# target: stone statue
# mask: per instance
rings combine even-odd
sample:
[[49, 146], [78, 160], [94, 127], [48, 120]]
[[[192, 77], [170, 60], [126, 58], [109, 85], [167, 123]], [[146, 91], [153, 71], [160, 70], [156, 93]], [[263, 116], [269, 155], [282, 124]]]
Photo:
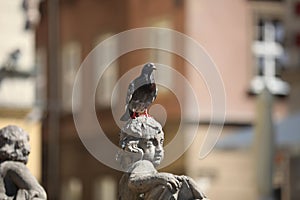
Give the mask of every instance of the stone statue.
[[0, 129], [0, 171], [1, 175], [0, 180], [0, 200], [46, 200], [47, 198], [46, 192], [36, 179], [30, 172], [26, 165], [30, 151], [29, 139], [29, 135], [22, 129], [16, 126], [10, 125]]
[[152, 117], [148, 114], [147, 109], [155, 99], [157, 95], [157, 89], [153, 73], [156, 68], [153, 63], [146, 63], [143, 68], [140, 76], [133, 80], [129, 85], [126, 100], [126, 109], [125, 114], [121, 117], [121, 121], [127, 121], [122, 129], [120, 133], [120, 145], [121, 149], [118, 153], [117, 158], [125, 172], [120, 181], [119, 186], [119, 200], [187, 200], [206, 199], [205, 195], [201, 192], [196, 183], [189, 177], [185, 176], [180, 176], [169, 173], [158, 172], [155, 168], [160, 164], [164, 156], [163, 141], [164, 143], [164, 133], [160, 124]]
[[159, 172], [154, 168], [159, 165], [163, 158], [164, 154], [163, 144], [164, 140], [164, 133], [160, 124], [152, 117], [142, 115], [128, 121], [127, 122], [121, 131], [120, 136], [120, 145], [122, 149], [118, 154], [117, 157], [126, 173], [122, 177], [119, 184], [119, 200], [184, 200], [207, 199], [195, 182], [190, 177], [174, 175], [170, 173], [165, 173]]

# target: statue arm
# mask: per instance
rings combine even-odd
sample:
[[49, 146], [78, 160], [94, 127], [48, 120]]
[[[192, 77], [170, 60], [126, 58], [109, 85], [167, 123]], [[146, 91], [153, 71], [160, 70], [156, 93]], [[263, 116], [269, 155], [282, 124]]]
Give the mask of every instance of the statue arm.
[[44, 200], [48, 199], [47, 198], [46, 193], [42, 187], [31, 173], [24, 163], [12, 161], [7, 161], [5, 164], [4, 171], [6, 176], [10, 178], [12, 181], [17, 187], [19, 189], [16, 198], [16, 200], [21, 199]]
[[175, 193], [178, 189], [180, 184], [176, 177], [172, 174], [168, 173], [156, 173], [158, 172], [151, 174], [131, 174], [129, 178], [129, 182], [128, 184], [131, 189], [139, 193], [143, 193], [152, 189], [156, 187], [162, 187], [167, 188], [171, 191], [169, 192]]

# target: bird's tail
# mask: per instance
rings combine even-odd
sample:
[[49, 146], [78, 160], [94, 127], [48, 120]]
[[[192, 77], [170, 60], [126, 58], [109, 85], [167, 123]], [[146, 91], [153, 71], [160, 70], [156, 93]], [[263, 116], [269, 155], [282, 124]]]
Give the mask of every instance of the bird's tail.
[[120, 119], [122, 121], [128, 121], [129, 120], [131, 115], [130, 114], [128, 107], [125, 112]]

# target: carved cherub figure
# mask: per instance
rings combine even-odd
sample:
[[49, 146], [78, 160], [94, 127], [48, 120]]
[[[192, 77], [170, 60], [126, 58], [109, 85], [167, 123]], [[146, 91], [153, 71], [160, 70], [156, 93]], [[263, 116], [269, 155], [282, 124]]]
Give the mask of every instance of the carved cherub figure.
[[46, 200], [47, 198], [46, 192], [36, 179], [30, 172], [26, 165], [30, 151], [29, 139], [29, 135], [22, 129], [16, 126], [10, 125], [0, 129], [0, 191], [0, 200]]
[[200, 190], [194, 181], [190, 177], [184, 176], [180, 176], [169, 173], [158, 172], [155, 168], [160, 164], [163, 158], [164, 154], [163, 144], [164, 140], [164, 134], [160, 124], [151, 117], [144, 116], [140, 116], [136, 118], [129, 120], [120, 133], [120, 144], [123, 149], [123, 151], [119, 153], [118, 157], [122, 165], [126, 172], [120, 180], [119, 195], [119, 200], [185, 200], [206, 199], [205, 195]]

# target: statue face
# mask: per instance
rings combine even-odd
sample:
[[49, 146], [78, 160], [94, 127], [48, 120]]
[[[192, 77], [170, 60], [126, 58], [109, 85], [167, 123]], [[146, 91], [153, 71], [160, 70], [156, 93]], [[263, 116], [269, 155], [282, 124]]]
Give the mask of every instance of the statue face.
[[8, 126], [0, 130], [0, 161], [2, 162], [7, 160], [18, 161], [22, 162], [26, 164], [30, 150], [29, 137], [27, 133], [25, 132], [20, 128], [16, 126]]
[[164, 154], [163, 146], [164, 138], [163, 134], [157, 134], [154, 138], [148, 139], [142, 139], [139, 144], [140, 148], [142, 148], [144, 152], [143, 160], [148, 160], [153, 163], [153, 164], [156, 168], [161, 162], [163, 158]]

